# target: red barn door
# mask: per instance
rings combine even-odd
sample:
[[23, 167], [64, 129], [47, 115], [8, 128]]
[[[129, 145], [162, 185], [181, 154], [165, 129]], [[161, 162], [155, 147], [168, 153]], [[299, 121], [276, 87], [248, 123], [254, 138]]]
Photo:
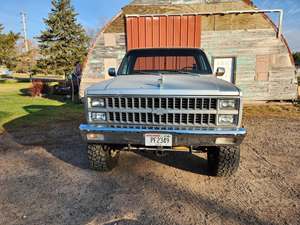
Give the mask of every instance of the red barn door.
[[[201, 44], [201, 16], [197, 15], [188, 15], [184, 16], [133, 16], [126, 17], [127, 45], [127, 50], [142, 48], [200, 48]], [[167, 69], [174, 70], [186, 67], [191, 67], [194, 63], [192, 57], [146, 57], [144, 58], [140, 58], [136, 65], [136, 70], [145, 70], [158, 69], [165, 70]]]
[[175, 47], [184, 48], [193, 47], [200, 48], [201, 44], [201, 15], [183, 15], [181, 16], [130, 16], [126, 17], [127, 46], [127, 50], [135, 49], [140, 48], [171, 48]]

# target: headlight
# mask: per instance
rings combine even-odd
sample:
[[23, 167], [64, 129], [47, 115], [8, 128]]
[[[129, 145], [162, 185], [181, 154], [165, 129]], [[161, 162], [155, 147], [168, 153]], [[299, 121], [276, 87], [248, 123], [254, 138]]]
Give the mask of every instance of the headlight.
[[91, 107], [99, 107], [104, 108], [105, 106], [105, 99], [100, 99], [94, 98], [96, 99], [91, 99]]
[[219, 125], [230, 125], [234, 124], [235, 121], [234, 116], [235, 115], [219, 115], [218, 120]]
[[222, 109], [236, 109], [236, 100], [232, 99], [228, 100], [220, 100], [219, 103], [219, 108]]
[[106, 121], [106, 113], [92, 112], [90, 114], [90, 119], [93, 121]]

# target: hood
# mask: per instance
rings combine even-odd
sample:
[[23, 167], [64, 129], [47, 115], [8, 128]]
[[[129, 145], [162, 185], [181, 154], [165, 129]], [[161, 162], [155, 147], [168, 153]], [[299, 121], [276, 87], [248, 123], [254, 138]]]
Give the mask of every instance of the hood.
[[87, 94], [90, 95], [169, 95], [174, 96], [178, 95], [195, 96], [195, 95], [202, 96], [217, 96], [221, 95], [226, 96], [236, 96], [240, 94], [239, 89], [230, 83], [217, 78], [212, 75], [190, 75], [186, 74], [174, 75], [166, 75], [126, 75], [117, 77], [94, 85], [87, 89]]

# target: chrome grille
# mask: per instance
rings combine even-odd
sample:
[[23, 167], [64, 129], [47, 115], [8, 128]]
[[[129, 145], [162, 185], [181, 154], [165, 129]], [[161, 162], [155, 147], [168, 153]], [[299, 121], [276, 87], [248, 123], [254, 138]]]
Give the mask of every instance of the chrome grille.
[[209, 110], [213, 109], [217, 109], [217, 98], [177, 98], [169, 98], [171, 97], [164, 98], [152, 97], [154, 98], [144, 97], [139, 97], [141, 98], [135, 97], [120, 98], [114, 97], [107, 97], [107, 104], [108, 108], [121, 109], [140, 109], [138, 108], [147, 109], [169, 109], [188, 110], [201, 109], [199, 110], [205, 109]]
[[169, 113], [161, 115], [157, 115], [153, 113], [148, 113], [128, 112], [109, 112], [108, 122], [113, 123], [137, 124], [153, 124], [158, 125], [162, 124], [167, 125], [216, 125], [216, 114], [187, 114], [173, 113]]
[[161, 126], [159, 125], [168, 126], [183, 126], [210, 127], [216, 126], [217, 114], [217, 98], [200, 98], [178, 97], [106, 97], [106, 107], [108, 123], [115, 125], [132, 125]]

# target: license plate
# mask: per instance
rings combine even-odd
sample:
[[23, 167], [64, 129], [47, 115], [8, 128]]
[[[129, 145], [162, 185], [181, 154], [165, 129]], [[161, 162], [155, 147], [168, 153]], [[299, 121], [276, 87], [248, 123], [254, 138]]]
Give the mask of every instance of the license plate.
[[164, 147], [166, 146], [171, 147], [172, 145], [172, 135], [168, 134], [145, 134], [145, 146], [160, 146]]

